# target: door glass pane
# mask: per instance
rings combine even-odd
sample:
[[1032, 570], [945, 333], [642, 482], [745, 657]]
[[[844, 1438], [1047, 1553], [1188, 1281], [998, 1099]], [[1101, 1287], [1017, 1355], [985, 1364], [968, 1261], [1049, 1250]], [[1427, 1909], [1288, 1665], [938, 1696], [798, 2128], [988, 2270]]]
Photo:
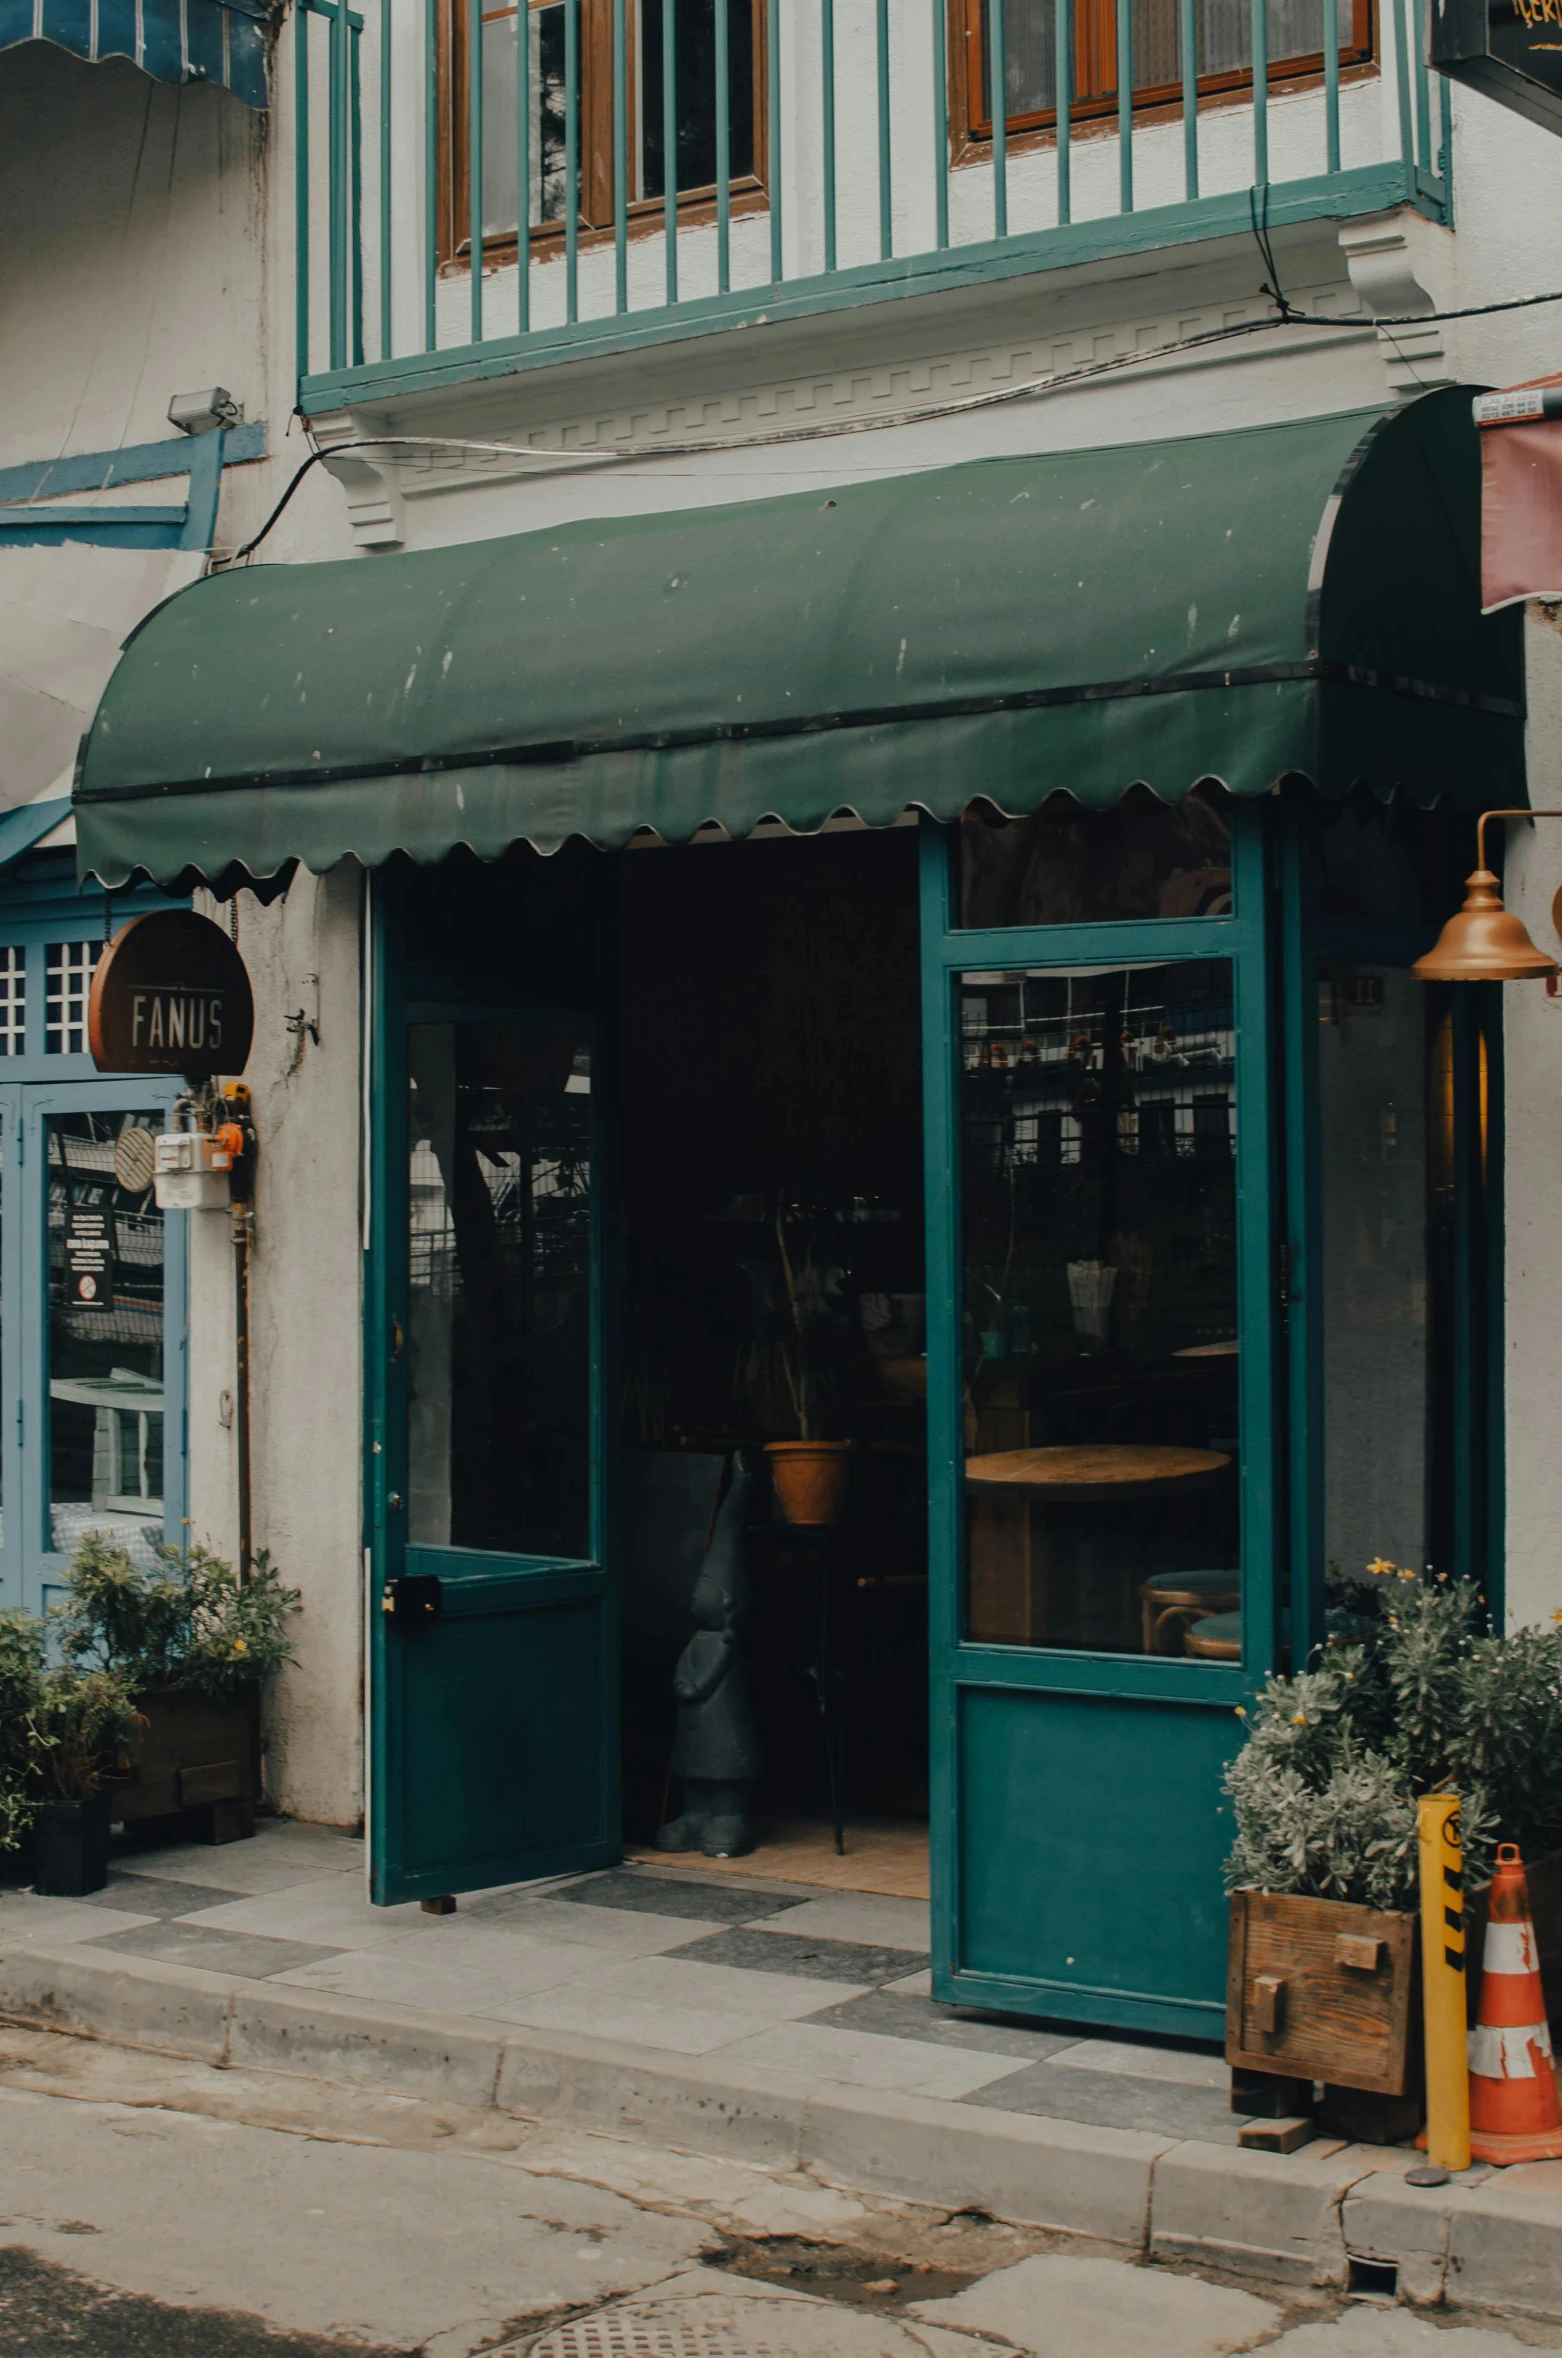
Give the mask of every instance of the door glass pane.
[[[566, 162], [565, 10], [559, 0], [524, 11], [529, 43], [527, 79], [529, 220], [532, 225], [564, 219]], [[483, 196], [485, 237], [514, 236], [518, 220], [518, 179], [520, 162], [517, 28], [521, 14], [512, 9], [483, 14]], [[464, 237], [467, 224], [457, 224], [457, 235]]]
[[1195, 794], [1176, 806], [1120, 807], [1108, 812], [1085, 812], [1070, 800], [1056, 801], [1028, 818], [1005, 820], [988, 803], [968, 806], [961, 821], [960, 923], [964, 928], [1077, 923], [1142, 918], [1207, 917], [1231, 913], [1232, 890], [1229, 811], [1216, 800]]
[[1439, 1487], [1455, 1453], [1436, 1448], [1432, 1409], [1452, 1388], [1434, 1380], [1445, 1353], [1454, 1196], [1452, 1018], [1444, 997], [1403, 970], [1330, 961], [1321, 963], [1318, 978], [1326, 1560], [1332, 1573], [1356, 1581], [1376, 1558], [1411, 1568], [1448, 1568], [1449, 1504]]
[[989, 1643], [1240, 1658], [1235, 1032], [1231, 962], [1205, 959], [1171, 964], [969, 973], [959, 981], [967, 1636]]
[[409, 1415], [409, 1536], [412, 1543], [586, 1559], [590, 1554], [591, 1160], [591, 1053], [586, 1017], [533, 1012], [487, 1023], [413, 1026], [409, 1033], [409, 1290], [407, 1332]]
[[157, 1111], [63, 1114], [46, 1117], [49, 1335], [48, 1339], [50, 1544], [69, 1554], [88, 1531], [110, 1529], [138, 1562], [149, 1567], [164, 1536], [164, 1221], [153, 1192], [153, 1136], [164, 1125]]
[[[675, 35], [677, 187], [680, 191], [713, 187], [717, 176], [716, 132], [718, 115], [716, 40], [718, 6], [726, 6], [728, 35], [727, 112], [729, 132], [729, 176], [733, 181], [751, 177], [755, 168], [753, 0], [678, 0]], [[642, 166], [641, 193], [648, 198], [666, 192], [662, 0], [642, 0], [639, 36]]]

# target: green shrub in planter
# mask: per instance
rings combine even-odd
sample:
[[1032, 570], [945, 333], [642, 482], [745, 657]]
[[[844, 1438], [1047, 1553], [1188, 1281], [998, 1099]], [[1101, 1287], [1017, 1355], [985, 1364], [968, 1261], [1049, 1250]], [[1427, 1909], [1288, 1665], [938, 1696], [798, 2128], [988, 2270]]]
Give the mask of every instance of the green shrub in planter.
[[1367, 1590], [1356, 1584], [1349, 1611], [1361, 1633], [1330, 1645], [1317, 1669], [1267, 1683], [1251, 1716], [1248, 1742], [1226, 1775], [1238, 1833], [1227, 1866], [1227, 1885], [1349, 1901], [1389, 1910], [1416, 1905], [1415, 1803], [1422, 1793], [1449, 1786], [1460, 1793], [1467, 1874], [1472, 1887], [1489, 1879], [1496, 1842], [1515, 1841], [1536, 1858], [1562, 1844], [1562, 1628], [1523, 1629], [1502, 1637], [1485, 1633], [1483, 1601], [1472, 1583], [1425, 1580], [1380, 1563]]
[[71, 1663], [121, 1672], [135, 1693], [190, 1686], [221, 1702], [268, 1679], [293, 1657], [288, 1635], [288, 1619], [299, 1607], [299, 1592], [285, 1587], [265, 1550], [257, 1553], [249, 1580], [199, 1542], [160, 1548], [156, 1572], [141, 1571], [108, 1532], [85, 1538], [65, 1574], [66, 1600], [53, 1611], [62, 1651]]
[[30, 1716], [38, 1699], [44, 1661], [43, 1626], [21, 1610], [0, 1611], [0, 1855], [18, 1849], [31, 1828], [38, 1803], [31, 1770]]

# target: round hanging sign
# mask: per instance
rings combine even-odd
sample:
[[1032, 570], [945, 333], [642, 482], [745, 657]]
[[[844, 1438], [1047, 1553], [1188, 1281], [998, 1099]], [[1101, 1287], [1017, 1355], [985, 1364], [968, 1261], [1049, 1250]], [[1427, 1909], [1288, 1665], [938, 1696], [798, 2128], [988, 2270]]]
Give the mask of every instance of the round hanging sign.
[[220, 925], [188, 909], [146, 913], [122, 927], [100, 959], [93, 978], [88, 1015], [89, 1047], [97, 1068], [105, 1072], [181, 1074], [193, 1082], [243, 1073], [253, 1036], [253, 997], [247, 972], [235, 945]]

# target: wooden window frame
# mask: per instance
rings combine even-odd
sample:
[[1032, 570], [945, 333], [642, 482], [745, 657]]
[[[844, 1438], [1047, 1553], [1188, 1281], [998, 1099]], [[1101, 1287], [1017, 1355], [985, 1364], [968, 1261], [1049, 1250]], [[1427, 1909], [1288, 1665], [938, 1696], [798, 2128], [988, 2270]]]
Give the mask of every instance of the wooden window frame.
[[[948, 78], [952, 162], [985, 160], [991, 157], [993, 125], [981, 69], [983, 0], [948, 0]], [[1098, 87], [1084, 98], [1075, 95], [1068, 114], [1075, 132], [1115, 129], [1118, 109], [1116, 88], [1116, 13], [1114, 0], [1076, 0], [1074, 67], [1076, 93], [1087, 72]], [[1340, 80], [1359, 80], [1376, 68], [1376, 0], [1340, 0], [1341, 26], [1350, 28], [1350, 45], [1340, 49]], [[1326, 61], [1322, 50], [1281, 59], [1269, 57], [1267, 82], [1271, 94], [1296, 85], [1322, 84]], [[1008, 118], [1009, 152], [1054, 145], [1058, 110], [1054, 107]], [[1198, 76], [1197, 96], [1200, 109], [1240, 100], [1253, 91], [1251, 67]], [[1134, 119], [1159, 120], [1181, 112], [1181, 79], [1135, 92], [1133, 104]]]
[[[469, 59], [470, 7], [480, 6], [485, 21], [553, 4], [556, 0], [519, 0], [518, 7], [486, 7], [481, 0], [441, 0], [436, 21], [438, 154], [437, 229], [440, 266], [461, 271], [470, 268]], [[612, 0], [579, 0], [581, 211], [577, 234], [582, 250], [610, 241], [614, 235], [613, 179]], [[732, 218], [763, 211], [768, 207], [768, 49], [765, 11], [780, 0], [750, 0], [754, 171], [732, 177], [729, 186]], [[659, 0], [626, 0], [626, 69], [630, 107], [628, 125], [630, 192], [625, 212], [631, 238], [657, 234], [665, 223], [664, 195], [636, 196], [633, 191], [638, 140], [632, 101], [637, 87], [637, 36], [641, 7], [659, 5]], [[717, 188], [714, 183], [678, 193], [679, 226], [694, 226], [717, 219]], [[545, 259], [564, 246], [566, 225], [563, 218], [530, 226], [531, 253]], [[515, 261], [519, 245], [518, 230], [484, 236], [484, 260]]]

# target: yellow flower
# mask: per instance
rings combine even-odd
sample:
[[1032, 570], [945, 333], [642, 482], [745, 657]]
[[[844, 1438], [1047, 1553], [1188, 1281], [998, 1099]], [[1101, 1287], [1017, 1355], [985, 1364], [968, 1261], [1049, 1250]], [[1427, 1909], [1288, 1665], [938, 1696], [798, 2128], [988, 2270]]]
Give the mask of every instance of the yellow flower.
[[1299, 1726], [1307, 1725], [1306, 1714], [1299, 1712], [1293, 1716], [1292, 1724]]
[[233, 1650], [236, 1655], [242, 1655], [248, 1652], [247, 1641], [240, 1638], [234, 1640]]
[[[1247, 1715], [1245, 1707], [1237, 1706], [1235, 1709], [1235, 1715], [1244, 1719]], [[1555, 1617], [1562, 1621], [1562, 1610]]]
[[1388, 1558], [1380, 1557], [1369, 1562], [1365, 1569], [1370, 1575], [1382, 1576], [1394, 1573], [1398, 1569]]

